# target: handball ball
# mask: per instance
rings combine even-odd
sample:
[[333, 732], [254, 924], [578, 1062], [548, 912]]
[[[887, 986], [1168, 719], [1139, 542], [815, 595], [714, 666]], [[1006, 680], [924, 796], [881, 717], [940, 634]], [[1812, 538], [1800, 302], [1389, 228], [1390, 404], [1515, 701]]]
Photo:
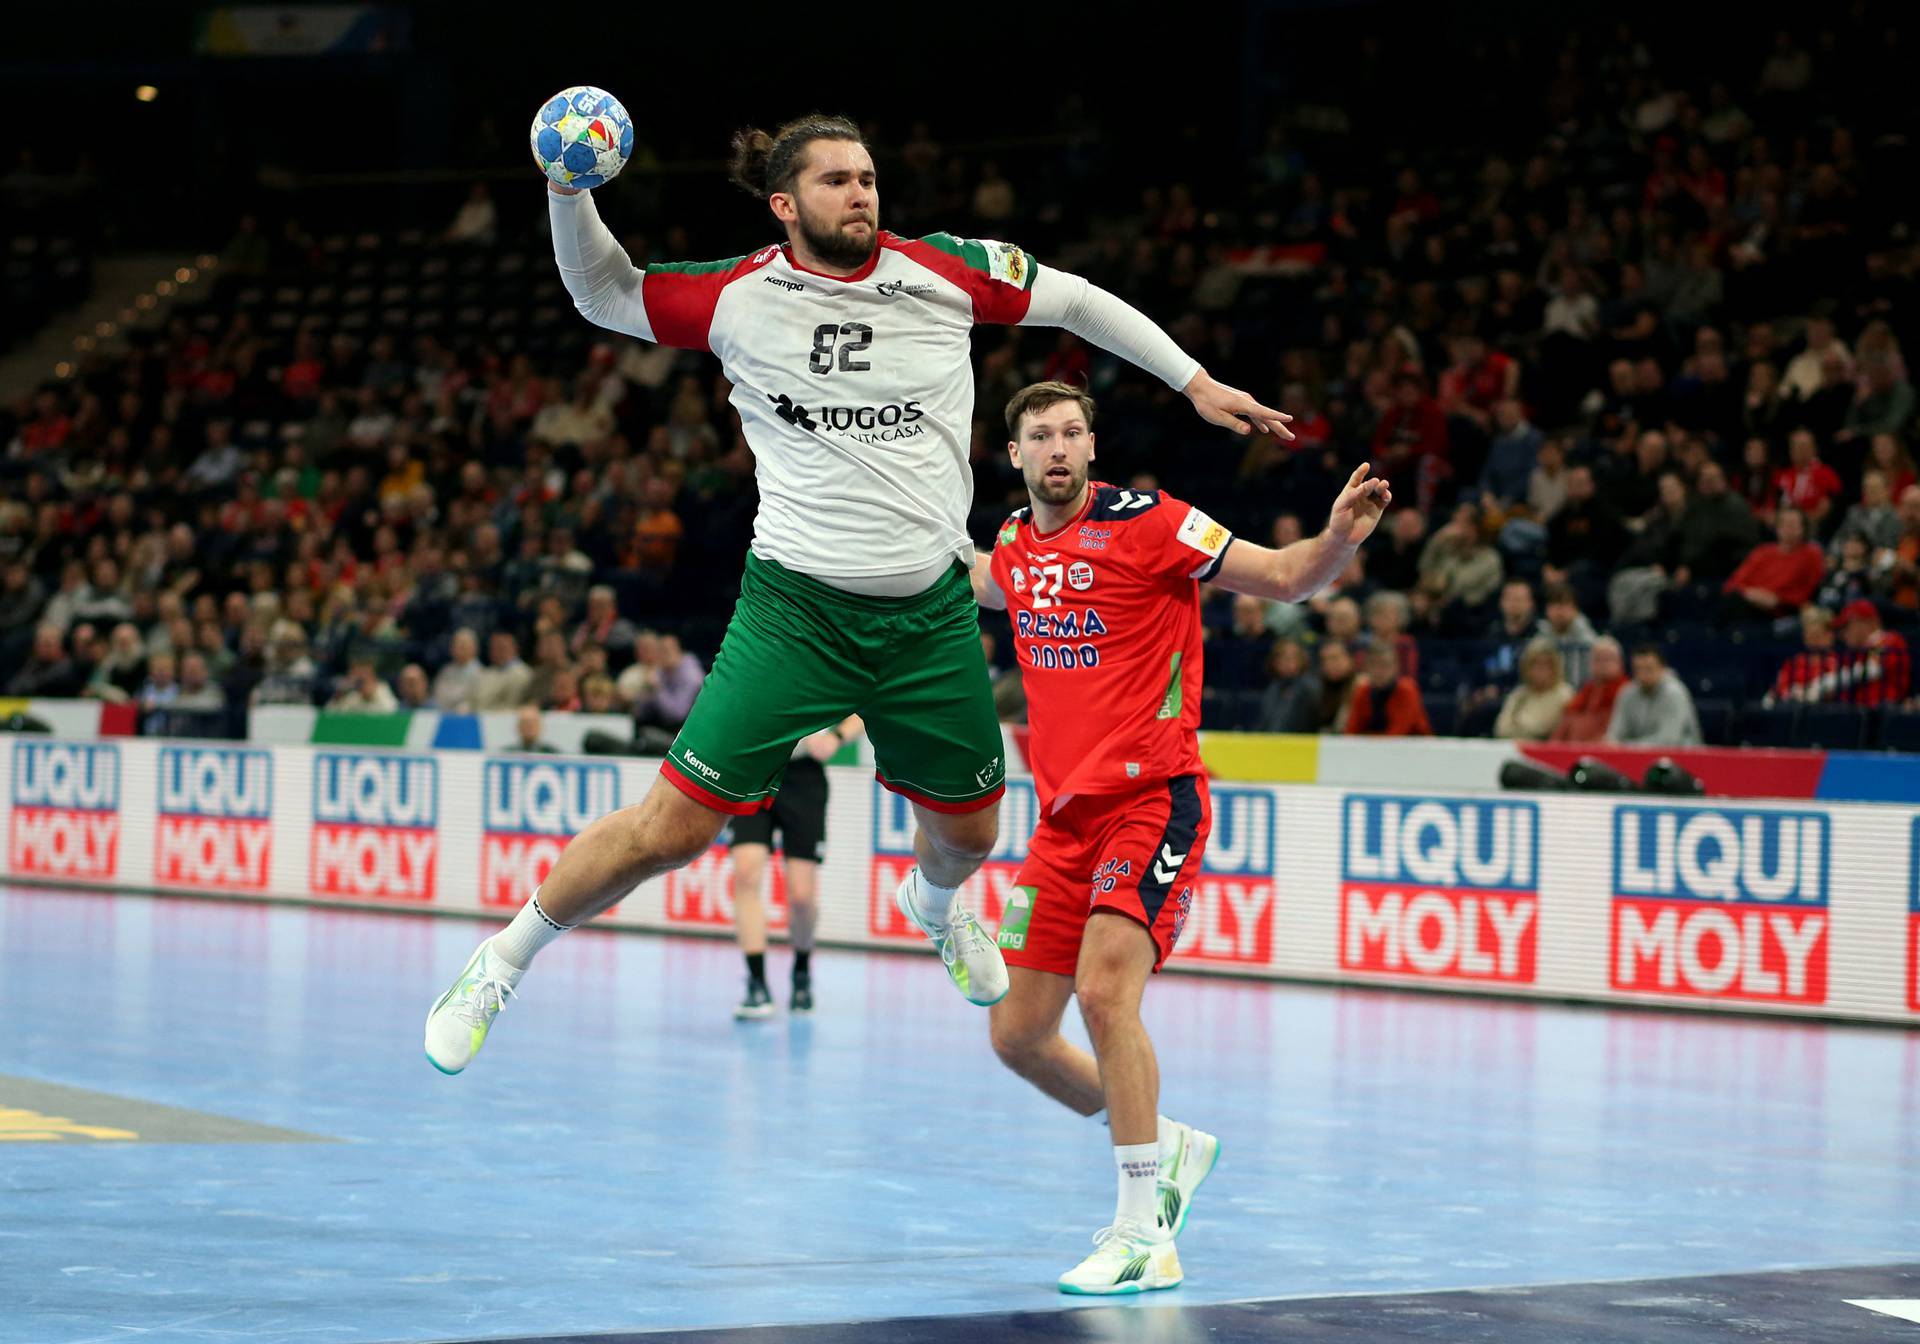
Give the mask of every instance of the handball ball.
[[549, 179], [559, 185], [585, 189], [597, 187], [612, 179], [625, 165], [633, 148], [634, 130], [626, 110], [611, 94], [593, 86], [575, 86], [557, 93], [540, 108], [531, 127], [530, 142], [534, 158]]

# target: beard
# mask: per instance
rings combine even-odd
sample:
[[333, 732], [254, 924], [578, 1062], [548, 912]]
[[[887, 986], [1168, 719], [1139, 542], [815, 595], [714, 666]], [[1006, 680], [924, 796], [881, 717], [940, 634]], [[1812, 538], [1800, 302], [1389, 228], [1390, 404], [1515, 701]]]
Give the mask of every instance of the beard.
[[857, 268], [870, 258], [878, 245], [877, 224], [871, 215], [864, 217], [869, 229], [863, 238], [849, 234], [843, 226], [824, 226], [801, 209], [797, 223], [799, 233], [810, 251], [821, 261], [834, 266]]
[[1062, 505], [1079, 500], [1087, 485], [1088, 473], [1084, 466], [1078, 468], [1068, 465], [1066, 479], [1060, 480], [1047, 478], [1046, 473], [1053, 464], [1046, 464], [1023, 473], [1030, 493], [1035, 499], [1050, 505]]

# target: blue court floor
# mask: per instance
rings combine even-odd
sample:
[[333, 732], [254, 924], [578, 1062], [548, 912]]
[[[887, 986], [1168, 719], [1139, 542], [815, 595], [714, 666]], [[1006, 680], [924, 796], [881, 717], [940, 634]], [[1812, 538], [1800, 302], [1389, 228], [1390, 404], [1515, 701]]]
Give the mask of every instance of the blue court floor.
[[[466, 921], [0, 888], [0, 1344], [213, 1340], [421, 1341], [1015, 1313], [1030, 1324], [1090, 1307], [1052, 1288], [1110, 1214], [1114, 1177], [1104, 1129], [1052, 1106], [997, 1065], [982, 1012], [959, 1000], [929, 957], [819, 953], [815, 1018], [735, 1024], [739, 959], [723, 943], [595, 932], [571, 934], [544, 953], [472, 1070], [457, 1079], [437, 1075], [421, 1056], [422, 1017], [484, 930]], [[1188, 1283], [1131, 1308], [1704, 1275], [1920, 1261], [1920, 1034], [1267, 985], [1173, 976], [1154, 984], [1147, 1005], [1165, 1076], [1164, 1110], [1221, 1134], [1225, 1150], [1180, 1243]]]

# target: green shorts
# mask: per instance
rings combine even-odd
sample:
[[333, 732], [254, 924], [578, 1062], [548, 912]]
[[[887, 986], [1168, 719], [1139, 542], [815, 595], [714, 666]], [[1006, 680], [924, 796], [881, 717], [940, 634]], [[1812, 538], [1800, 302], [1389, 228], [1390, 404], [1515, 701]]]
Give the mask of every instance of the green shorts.
[[958, 564], [923, 594], [899, 599], [854, 595], [748, 553], [739, 599], [713, 666], [662, 768], [667, 780], [695, 799], [726, 814], [747, 815], [771, 804], [796, 741], [858, 712], [864, 720], [883, 785], [922, 806], [942, 812], [971, 812], [992, 804], [1004, 791], [1005, 763], [970, 581]]

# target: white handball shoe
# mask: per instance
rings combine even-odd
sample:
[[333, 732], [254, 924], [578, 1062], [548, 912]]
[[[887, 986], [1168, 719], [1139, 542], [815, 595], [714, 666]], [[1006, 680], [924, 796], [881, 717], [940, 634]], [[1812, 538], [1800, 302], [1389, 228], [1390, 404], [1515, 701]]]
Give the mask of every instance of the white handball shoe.
[[991, 1006], [1005, 996], [1010, 987], [1010, 975], [996, 940], [989, 935], [973, 913], [955, 905], [945, 923], [933, 923], [920, 914], [915, 897], [919, 873], [917, 867], [909, 871], [896, 893], [896, 907], [938, 948], [950, 979], [968, 1001], [978, 1006]]
[[1131, 1218], [1124, 1218], [1094, 1235], [1095, 1251], [1057, 1281], [1061, 1292], [1076, 1295], [1109, 1295], [1135, 1293], [1177, 1287], [1184, 1279], [1172, 1237], [1165, 1230]]
[[491, 939], [481, 944], [449, 990], [433, 1005], [425, 1026], [425, 1053], [432, 1066], [443, 1074], [454, 1075], [465, 1069], [483, 1045], [493, 1021], [515, 991], [514, 987], [524, 973], [491, 952]]
[[1174, 1120], [1174, 1134], [1168, 1142], [1160, 1145], [1157, 1225], [1169, 1235], [1177, 1237], [1184, 1228], [1194, 1193], [1211, 1172], [1218, 1158], [1220, 1143], [1215, 1136]]

